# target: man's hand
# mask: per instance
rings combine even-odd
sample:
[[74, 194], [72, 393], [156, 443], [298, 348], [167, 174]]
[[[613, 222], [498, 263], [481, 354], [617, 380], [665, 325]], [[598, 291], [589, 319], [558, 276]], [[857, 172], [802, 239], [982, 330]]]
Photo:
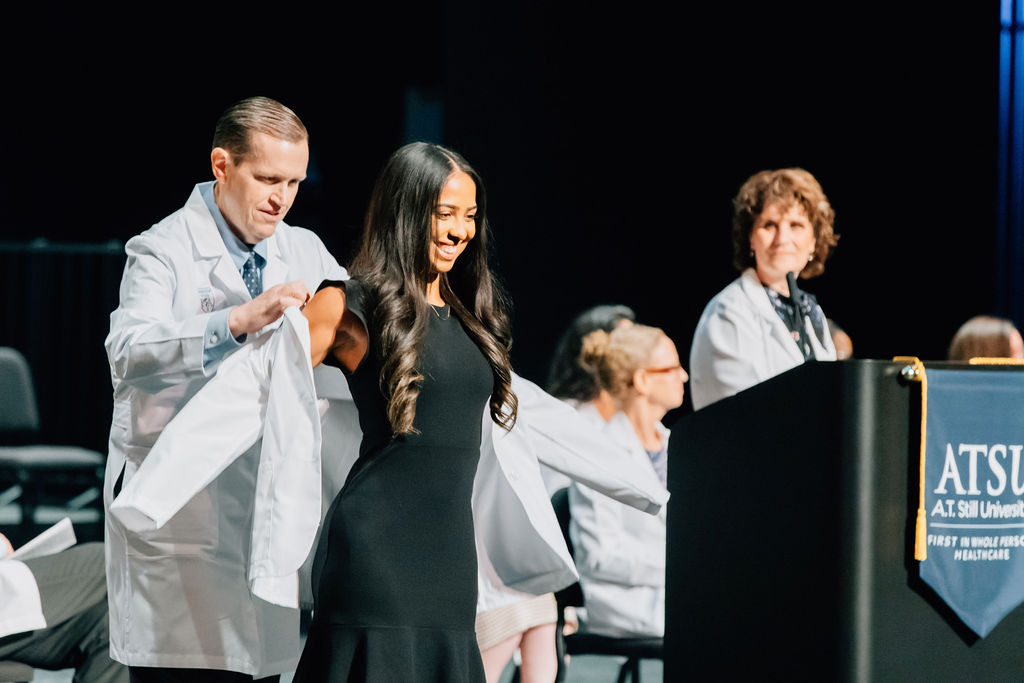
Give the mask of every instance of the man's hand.
[[291, 306], [303, 306], [310, 298], [310, 294], [303, 281], [293, 281], [271, 287], [251, 301], [231, 309], [228, 320], [231, 334], [236, 337], [257, 331], [281, 317], [285, 309]]

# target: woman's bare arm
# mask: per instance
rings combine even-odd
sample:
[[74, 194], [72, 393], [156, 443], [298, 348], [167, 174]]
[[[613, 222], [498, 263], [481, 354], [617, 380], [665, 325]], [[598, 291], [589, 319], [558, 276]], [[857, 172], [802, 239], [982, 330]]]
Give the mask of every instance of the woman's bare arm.
[[334, 346], [337, 332], [345, 313], [345, 291], [338, 287], [325, 287], [316, 293], [301, 311], [309, 322], [309, 328], [311, 344], [311, 362], [314, 367], [322, 363], [330, 349]]
[[356, 369], [367, 351], [368, 345], [368, 336], [365, 328], [357, 316], [346, 308], [346, 293], [341, 287], [325, 287], [315, 294], [302, 311], [308, 320], [311, 340], [311, 360], [313, 367], [319, 364], [331, 353], [350, 373]]

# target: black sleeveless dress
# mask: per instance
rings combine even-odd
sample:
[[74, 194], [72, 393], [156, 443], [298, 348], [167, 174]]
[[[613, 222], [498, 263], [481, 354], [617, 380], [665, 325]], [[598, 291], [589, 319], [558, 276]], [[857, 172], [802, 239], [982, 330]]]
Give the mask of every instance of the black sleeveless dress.
[[[448, 307], [434, 309], [416, 367], [424, 377], [413, 423], [420, 433], [393, 438], [379, 384], [380, 364], [372, 338], [367, 356], [348, 378], [363, 433], [360, 456], [327, 514], [313, 565], [314, 616], [294, 680], [299, 683], [354, 681], [439, 682], [484, 681], [484, 674], [475, 635], [477, 568], [471, 498], [480, 449], [482, 415], [493, 386], [490, 366]], [[366, 324], [371, 308], [365, 286], [355, 279], [344, 283], [324, 282], [323, 286], [343, 286], [346, 290], [346, 306]]]

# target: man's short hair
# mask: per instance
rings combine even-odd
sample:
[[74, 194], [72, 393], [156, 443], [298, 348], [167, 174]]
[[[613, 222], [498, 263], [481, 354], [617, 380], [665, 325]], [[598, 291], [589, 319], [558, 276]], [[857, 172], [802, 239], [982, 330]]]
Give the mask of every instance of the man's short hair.
[[257, 96], [241, 100], [224, 111], [217, 123], [213, 140], [213, 148], [220, 147], [229, 151], [235, 164], [239, 164], [250, 151], [251, 137], [253, 133], [263, 133], [275, 138], [289, 142], [296, 143], [308, 139], [308, 133], [303, 123], [293, 111], [276, 100], [267, 97]]

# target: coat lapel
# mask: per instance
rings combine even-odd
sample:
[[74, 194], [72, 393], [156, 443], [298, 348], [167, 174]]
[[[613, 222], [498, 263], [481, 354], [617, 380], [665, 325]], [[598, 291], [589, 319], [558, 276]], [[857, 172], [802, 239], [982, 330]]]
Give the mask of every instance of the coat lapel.
[[764, 326], [766, 327], [770, 334], [777, 338], [781, 346], [796, 364], [804, 363], [804, 358], [797, 343], [793, 338], [792, 334], [776, 312], [769, 299], [753, 268], [749, 268], [742, 273], [741, 285], [746, 295], [753, 301]]
[[230, 297], [240, 301], [249, 301], [251, 297], [239, 272], [234, 265], [221, 236], [197, 185], [185, 206], [186, 224], [195, 247], [197, 260], [208, 261], [211, 283], [234, 296]]
[[[285, 282], [288, 275], [288, 268], [287, 264], [282, 257], [278, 241], [278, 236], [277, 231], [266, 240], [267, 246], [267, 261], [263, 268], [262, 277], [262, 282], [264, 291], [274, 286]], [[279, 223], [277, 230], [279, 231], [284, 225]]]
[[[627, 416], [620, 411], [616, 413], [607, 424], [607, 428], [614, 440], [629, 451], [630, 456], [636, 475], [648, 480], [648, 487], [663, 488], [659, 480], [649, 457]], [[671, 432], [659, 422], [656, 426], [666, 445]], [[662, 506], [657, 516], [666, 519], [666, 506]]]

